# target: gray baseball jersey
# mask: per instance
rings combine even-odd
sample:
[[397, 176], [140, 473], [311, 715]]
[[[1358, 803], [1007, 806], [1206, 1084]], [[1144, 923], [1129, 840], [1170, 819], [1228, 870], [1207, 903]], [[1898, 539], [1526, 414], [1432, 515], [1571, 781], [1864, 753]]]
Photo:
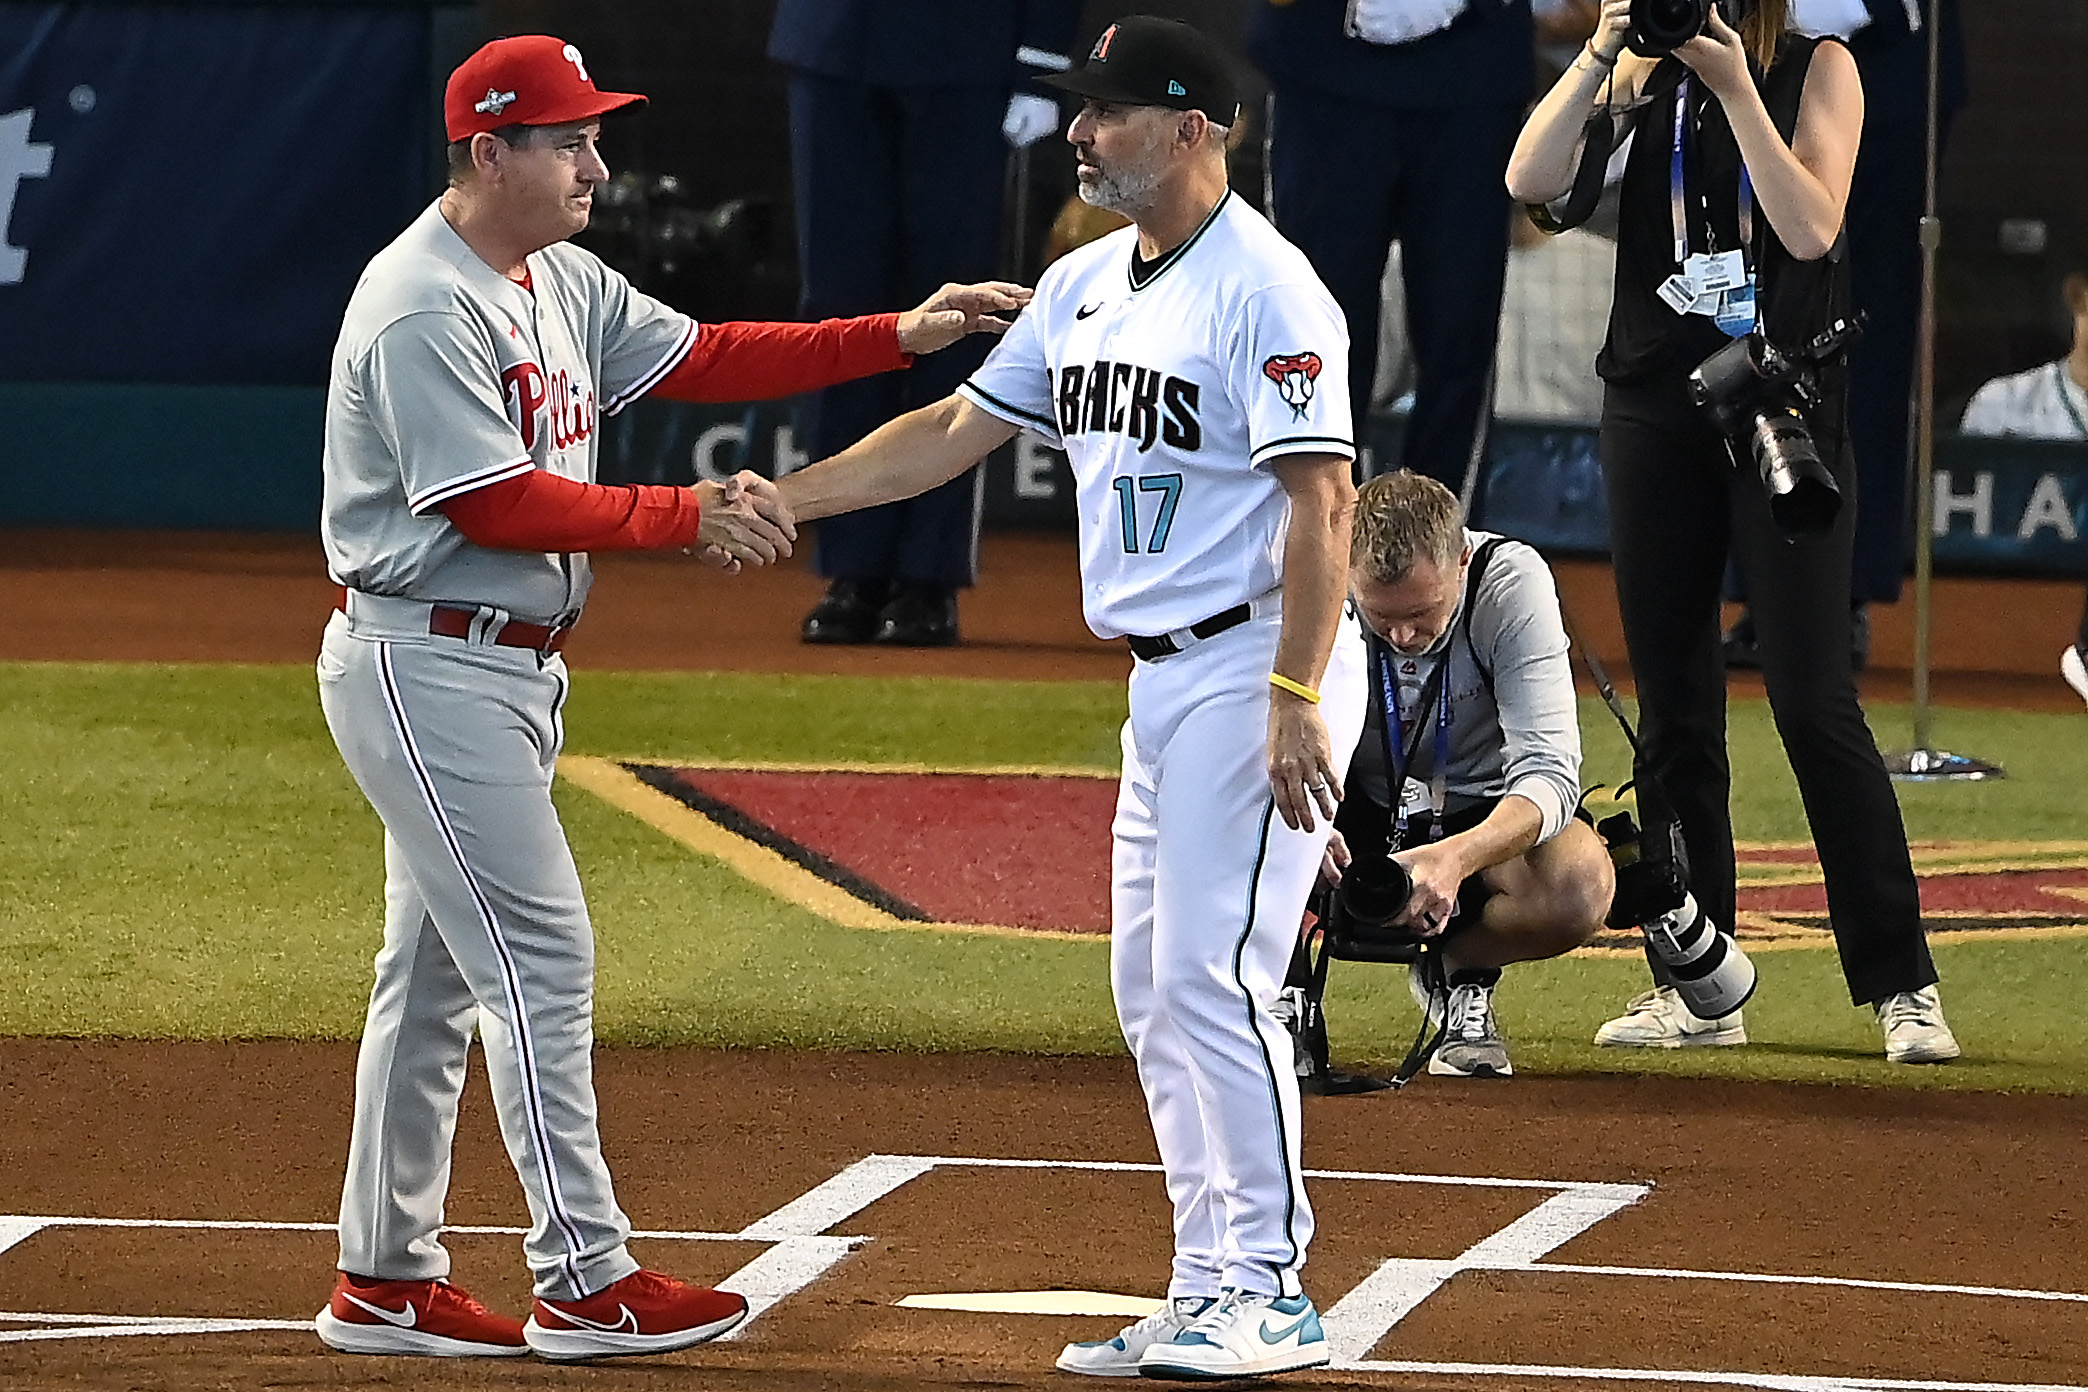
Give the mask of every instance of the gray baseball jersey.
[[509, 280], [477, 257], [433, 205], [367, 266], [350, 300], [333, 358], [325, 427], [322, 532], [330, 573], [343, 585], [372, 595], [491, 605], [522, 619], [541, 622], [573, 613], [584, 603], [591, 579], [586, 556], [489, 550], [474, 546], [436, 510], [443, 501], [535, 467], [584, 483], [595, 479], [599, 421], [656, 385], [686, 354], [700, 331], [693, 320], [637, 290], [593, 254], [563, 242], [529, 256], [530, 288]]

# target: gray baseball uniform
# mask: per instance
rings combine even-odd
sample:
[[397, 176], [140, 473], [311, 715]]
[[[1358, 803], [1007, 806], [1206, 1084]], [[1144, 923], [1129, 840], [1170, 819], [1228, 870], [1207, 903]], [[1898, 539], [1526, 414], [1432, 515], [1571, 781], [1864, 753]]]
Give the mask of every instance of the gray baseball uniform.
[[[591, 581], [586, 557], [477, 548], [436, 509], [446, 500], [537, 467], [580, 482], [595, 477], [598, 421], [657, 383], [696, 342], [697, 324], [636, 290], [587, 251], [561, 243], [529, 256], [527, 288], [486, 266], [432, 207], [368, 265], [350, 301], [334, 356], [325, 423], [323, 538], [331, 574], [347, 588], [346, 608], [329, 622], [317, 669], [324, 713], [345, 761], [386, 827], [386, 928], [358, 1062], [355, 1121], [340, 1221], [342, 1270], [387, 1279], [440, 1279], [450, 1267], [439, 1238], [458, 1100], [474, 1028], [483, 1041], [499, 1122], [533, 1215], [525, 1249], [540, 1297], [581, 1298], [637, 1270], [599, 1146], [591, 1072], [593, 939], [579, 880], [550, 796], [568, 676], [557, 652], [500, 644], [509, 624], [567, 625], [579, 614]], [[459, 637], [433, 633], [438, 607], [462, 611]]]

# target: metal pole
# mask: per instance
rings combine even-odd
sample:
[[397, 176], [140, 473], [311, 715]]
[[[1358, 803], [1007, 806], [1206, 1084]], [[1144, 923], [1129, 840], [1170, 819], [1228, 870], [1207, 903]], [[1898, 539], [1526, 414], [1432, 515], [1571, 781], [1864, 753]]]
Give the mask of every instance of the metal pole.
[[[1926, 138], [1924, 212], [1919, 225], [1921, 263], [1915, 413], [1916, 488], [1915, 619], [1913, 681], [1913, 748], [1884, 757], [1892, 778], [1902, 781], [1975, 780], [2007, 776], [1997, 764], [1936, 749], [1932, 742], [1931, 694], [1934, 509], [1934, 430], [1937, 262], [1943, 233], [1938, 212], [1941, 38], [1943, 0], [1931, 0], [1927, 8]], [[1910, 18], [1922, 12], [1916, 5], [1908, 5]]]
[[1931, 749], [1930, 677], [1932, 664], [1934, 370], [1936, 326], [1936, 277], [1942, 225], [1938, 214], [1940, 57], [1941, 45], [1940, 0], [1932, 0], [1929, 23], [1926, 87], [1926, 145], [1924, 213], [1918, 228], [1921, 251], [1920, 301], [1917, 338], [1916, 473], [1919, 491], [1917, 505], [1915, 649], [1913, 679], [1913, 744], [1917, 750]]

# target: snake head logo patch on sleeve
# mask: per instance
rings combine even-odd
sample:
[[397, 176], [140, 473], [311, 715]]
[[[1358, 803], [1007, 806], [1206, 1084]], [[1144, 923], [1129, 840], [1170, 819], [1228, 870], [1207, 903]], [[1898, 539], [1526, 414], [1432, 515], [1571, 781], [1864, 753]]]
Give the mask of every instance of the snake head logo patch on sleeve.
[[1322, 359], [1311, 351], [1293, 354], [1273, 356], [1265, 360], [1262, 371], [1279, 389], [1285, 402], [1292, 408], [1295, 418], [1302, 418], [1309, 407], [1314, 393], [1314, 382], [1322, 370]]

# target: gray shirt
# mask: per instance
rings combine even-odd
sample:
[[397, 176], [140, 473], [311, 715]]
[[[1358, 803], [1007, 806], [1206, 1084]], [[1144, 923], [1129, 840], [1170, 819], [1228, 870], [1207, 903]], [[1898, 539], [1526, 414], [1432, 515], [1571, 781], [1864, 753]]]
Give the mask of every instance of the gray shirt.
[[528, 257], [529, 288], [510, 280], [478, 257], [442, 217], [438, 202], [368, 264], [351, 298], [334, 354], [325, 415], [322, 536], [332, 578], [352, 589], [380, 596], [492, 606], [523, 620], [543, 622], [578, 612], [592, 583], [586, 556], [484, 549], [471, 544], [437, 509], [446, 500], [537, 467], [582, 483], [595, 480], [599, 421], [653, 386], [686, 355], [699, 333], [695, 321], [632, 288], [626, 279], [583, 249], [561, 242]]
[[[1543, 817], [1540, 843], [1561, 831], [1579, 800], [1581, 748], [1567, 640], [1553, 577], [1540, 555], [1525, 543], [1505, 539], [1492, 553], [1468, 616], [1462, 591], [1455, 617], [1443, 636], [1422, 656], [1401, 655], [1373, 637], [1372, 652], [1391, 654], [1407, 748], [1416, 749], [1406, 791], [1410, 807], [1425, 800], [1436, 771], [1437, 702], [1418, 710], [1435, 668], [1447, 657], [1450, 713], [1443, 810], [1453, 812], [1512, 793], [1534, 802]], [[1382, 684], [1373, 661], [1371, 704], [1349, 778], [1350, 790], [1390, 808]], [[1475, 552], [1495, 535], [1467, 529], [1466, 538]], [[1416, 718], [1424, 723], [1416, 740]]]

